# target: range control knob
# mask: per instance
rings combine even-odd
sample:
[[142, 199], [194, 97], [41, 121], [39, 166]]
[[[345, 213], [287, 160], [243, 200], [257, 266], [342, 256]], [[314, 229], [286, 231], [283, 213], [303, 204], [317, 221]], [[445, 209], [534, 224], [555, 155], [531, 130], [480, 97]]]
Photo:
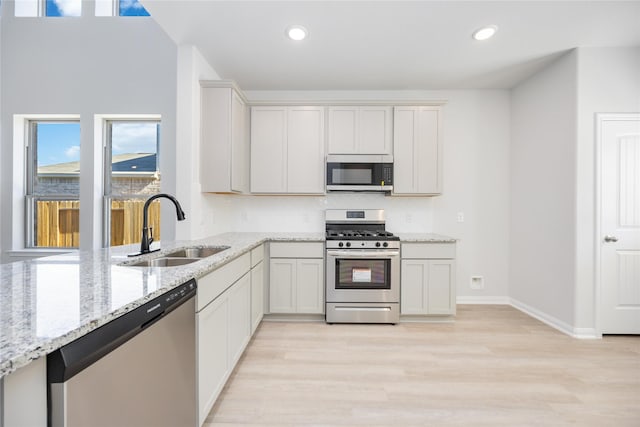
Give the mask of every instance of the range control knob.
[[383, 247], [386, 247], [384, 248], [388, 247], [388, 242], [384, 242], [383, 245]]
[[350, 241], [349, 243], [348, 241], [346, 244], [347, 247], [350, 247], [351, 245]]
[[338, 245], [341, 249], [344, 245], [344, 243], [343, 242], [339, 242]]
[[376, 242], [375, 245], [376, 247], [380, 247], [381, 245], [381, 243], [380, 242]]

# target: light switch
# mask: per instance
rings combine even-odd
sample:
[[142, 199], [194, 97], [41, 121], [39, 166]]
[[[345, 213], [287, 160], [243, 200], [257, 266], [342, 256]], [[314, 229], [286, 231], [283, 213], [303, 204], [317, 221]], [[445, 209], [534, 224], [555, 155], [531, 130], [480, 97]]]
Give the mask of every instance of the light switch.
[[457, 213], [457, 222], [459, 223], [463, 223], [464, 221], [464, 212], [461, 211]]

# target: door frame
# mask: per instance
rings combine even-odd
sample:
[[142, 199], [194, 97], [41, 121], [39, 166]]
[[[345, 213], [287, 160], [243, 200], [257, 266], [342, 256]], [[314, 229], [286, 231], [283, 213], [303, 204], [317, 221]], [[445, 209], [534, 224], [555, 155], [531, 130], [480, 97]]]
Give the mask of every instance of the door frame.
[[597, 338], [602, 338], [602, 309], [601, 305], [602, 299], [602, 283], [601, 278], [602, 270], [601, 266], [602, 258], [602, 185], [602, 173], [603, 169], [602, 160], [602, 152], [603, 148], [602, 133], [603, 123], [610, 121], [627, 121], [640, 120], [640, 113], [595, 113], [595, 130], [595, 232], [594, 236], [595, 250], [594, 275], [595, 293], [595, 332]]

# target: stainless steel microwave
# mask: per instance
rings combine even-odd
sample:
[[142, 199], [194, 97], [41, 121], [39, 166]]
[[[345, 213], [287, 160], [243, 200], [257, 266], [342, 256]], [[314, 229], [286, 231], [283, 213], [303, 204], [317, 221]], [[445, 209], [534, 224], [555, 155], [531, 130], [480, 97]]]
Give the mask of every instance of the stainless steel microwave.
[[327, 155], [327, 163], [326, 186], [327, 191], [382, 191], [384, 192], [393, 190], [393, 157], [389, 155]]

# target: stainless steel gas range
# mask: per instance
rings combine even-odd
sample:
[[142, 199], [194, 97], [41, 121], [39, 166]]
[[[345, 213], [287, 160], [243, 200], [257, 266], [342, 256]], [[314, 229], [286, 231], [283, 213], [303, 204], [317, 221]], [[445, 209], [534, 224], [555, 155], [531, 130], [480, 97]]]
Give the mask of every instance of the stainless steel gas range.
[[397, 323], [399, 319], [400, 245], [399, 238], [385, 229], [384, 210], [370, 209], [326, 210], [325, 222], [326, 230], [326, 323]]

